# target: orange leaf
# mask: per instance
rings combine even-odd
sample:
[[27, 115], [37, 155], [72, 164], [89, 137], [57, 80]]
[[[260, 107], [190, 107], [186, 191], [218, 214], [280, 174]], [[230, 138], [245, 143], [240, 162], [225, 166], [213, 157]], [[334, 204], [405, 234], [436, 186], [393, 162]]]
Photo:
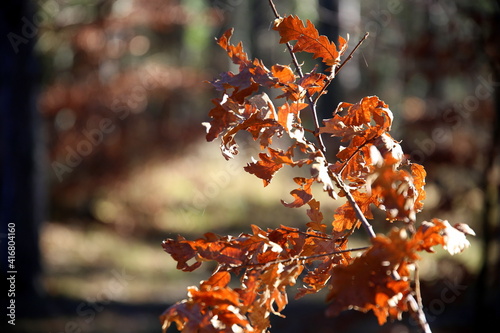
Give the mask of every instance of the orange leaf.
[[297, 41], [293, 48], [293, 52], [299, 52], [303, 51], [312, 53], [314, 58], [322, 58], [324, 63], [330, 67], [340, 65], [340, 57], [345, 51], [347, 47], [347, 42], [344, 38], [339, 37], [339, 52], [337, 49], [336, 45], [323, 35], [320, 36], [319, 33], [311, 21], [307, 20], [306, 26], [298, 17], [292, 15], [275, 20], [273, 29], [278, 31], [281, 37], [280, 43], [286, 43], [293, 40]]
[[405, 231], [394, 228], [388, 236], [379, 235], [372, 240], [373, 246], [359, 257], [354, 259], [350, 265], [344, 266], [337, 265], [333, 268], [330, 283], [331, 288], [326, 300], [332, 302], [327, 311], [327, 315], [334, 316], [346, 309], [353, 308], [364, 312], [372, 310], [376, 316], [380, 325], [386, 322], [388, 316], [399, 317], [402, 312], [408, 310], [406, 302], [399, 302], [410, 294], [410, 282], [406, 279], [395, 280], [391, 273], [402, 264], [418, 259]]
[[301, 187], [290, 192], [295, 199], [292, 203], [287, 203], [281, 199], [282, 204], [287, 207], [292, 208], [301, 207], [307, 203], [313, 198], [312, 193], [311, 187], [315, 179], [310, 179], [299, 177], [295, 177], [294, 181], [301, 186]]
[[308, 202], [310, 209], [307, 210], [307, 214], [311, 220], [310, 222], [306, 224], [307, 226], [313, 230], [319, 231], [324, 233], [326, 230], [326, 226], [323, 222], [322, 224], [323, 219], [323, 215], [321, 211], [320, 210], [320, 202], [314, 199], [313, 199]]
[[294, 165], [294, 163], [290, 156], [286, 153], [280, 150], [276, 150], [269, 147], [268, 149], [270, 154], [270, 156], [264, 153], [260, 153], [259, 156], [260, 160], [249, 163], [243, 169], [248, 172], [255, 175], [264, 181], [264, 186], [267, 186], [271, 181], [274, 175], [278, 170], [282, 168], [283, 164]]
[[447, 220], [442, 220], [435, 218], [430, 222], [423, 222], [421, 226], [418, 230], [415, 236], [415, 241], [419, 247], [429, 252], [433, 252], [432, 247], [434, 245], [441, 244], [445, 250], [447, 250], [452, 255], [459, 253], [470, 246], [470, 242], [466, 239], [466, 234], [475, 235], [474, 231], [466, 224], [461, 223], [454, 226], [451, 226]]
[[445, 245], [443, 237], [441, 233], [445, 226], [445, 225], [434, 219], [433, 222], [424, 221], [418, 229], [413, 238], [414, 245], [417, 250], [420, 251], [424, 250], [428, 252], [435, 252], [432, 247], [436, 245]]
[[299, 112], [303, 109], [309, 105], [305, 103], [294, 103], [290, 104], [286, 102], [278, 109], [278, 121], [281, 126], [288, 132], [292, 127], [296, 120], [298, 122], [300, 121]]
[[278, 79], [278, 83], [279, 82], [283, 84], [287, 84], [295, 81], [295, 76], [293, 72], [289, 66], [279, 65], [274, 65], [271, 67], [271, 71], [274, 77]]
[[[354, 209], [350, 203], [348, 202], [337, 208], [334, 214], [334, 220], [332, 224], [334, 228], [334, 231], [340, 232], [344, 230], [349, 230], [360, 225]], [[354, 190], [351, 194], [356, 202], [360, 208], [365, 217], [369, 219], [374, 218], [370, 209], [370, 205], [376, 203], [376, 197], [372, 196], [372, 195]]]
[[426, 172], [423, 166], [415, 163], [411, 163], [411, 173], [413, 177], [413, 183], [418, 194], [418, 195], [415, 201], [415, 210], [418, 212], [422, 210], [423, 206], [423, 201], [426, 197], [426, 193], [424, 189], [425, 182]]
[[200, 284], [200, 289], [206, 291], [208, 291], [216, 289], [223, 288], [227, 286], [231, 279], [230, 273], [225, 271], [221, 271], [223, 272], [218, 272], [211, 276], [208, 280], [204, 281]]
[[232, 28], [224, 32], [224, 33], [217, 41], [218, 45], [222, 47], [225, 51], [226, 50], [233, 63], [241, 65], [248, 65], [250, 62], [246, 53], [244, 52], [242, 42], [239, 42], [237, 46], [230, 45], [230, 39], [233, 33], [234, 29]]

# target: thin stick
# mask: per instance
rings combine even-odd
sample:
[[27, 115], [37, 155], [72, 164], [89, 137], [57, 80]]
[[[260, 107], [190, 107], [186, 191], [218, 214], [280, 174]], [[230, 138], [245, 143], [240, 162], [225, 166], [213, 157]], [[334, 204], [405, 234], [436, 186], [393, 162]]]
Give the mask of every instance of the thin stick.
[[[361, 39], [340, 66], [335, 69], [330, 75], [325, 85], [319, 93], [317, 97], [313, 100], [309, 93], [306, 94], [312, 113], [316, 131], [315, 135], [319, 143], [320, 149], [324, 156], [326, 162], [326, 150], [321, 136], [319, 133], [319, 124], [317, 116], [317, 102], [326, 89], [331, 83], [335, 77], [348, 61], [352, 59], [354, 53], [359, 48], [363, 41], [367, 39], [369, 33], [367, 32]], [[333, 179], [339, 188], [344, 192], [349, 203], [353, 208], [357, 217], [360, 221], [371, 239], [377, 237], [372, 226], [368, 221], [359, 207], [346, 184], [335, 174], [328, 169], [329, 176]], [[408, 297], [408, 302], [412, 310], [421, 329], [426, 333], [432, 333], [425, 316], [423, 309], [411, 293]], [[364, 247], [355, 249], [337, 251], [335, 252], [307, 257], [299, 257], [278, 261], [276, 263], [292, 261], [293, 260], [305, 260], [312, 258], [330, 255], [357, 250], [363, 250], [368, 248]], [[295, 67], [300, 77], [303, 78], [304, 76], [300, 66], [294, 53], [291, 44], [287, 42], [286, 45], [290, 54]], [[270, 5], [276, 18], [279, 20], [280, 16], [272, 0], [268, 0]], [[393, 272], [393, 279], [399, 278], [397, 272]], [[255, 264], [255, 266], [260, 264]]]
[[[331, 178], [335, 180], [336, 184], [346, 193], [346, 198], [352, 206], [355, 212], [357, 217], [361, 222], [371, 238], [375, 238], [375, 233], [370, 223], [369, 223], [347, 187], [339, 177], [331, 172], [329, 172]], [[322, 137], [319, 133], [319, 122], [317, 116], [317, 110], [316, 106], [318, 98], [321, 96], [321, 92], [325, 90], [327, 85], [333, 80], [334, 74], [338, 72], [338, 70], [336, 70], [327, 84], [318, 95], [315, 101], [307, 92], [308, 103], [311, 109], [316, 130], [315, 135], [320, 146], [320, 150], [323, 154], [326, 162], [326, 149], [323, 143]], [[295, 66], [296, 67], [300, 77], [303, 78], [303, 74], [290, 44], [287, 42], [286, 44]], [[342, 67], [352, 56], [355, 51], [368, 36], [367, 32], [364, 37], [360, 40], [356, 46], [351, 52], [347, 58], [340, 67]], [[273, 0], [269, 0], [270, 5], [276, 18], [279, 19], [280, 17]]]
[[337, 67], [333, 73], [328, 77], [327, 81], [321, 90], [314, 101], [315, 105], [316, 104], [319, 98], [323, 95], [327, 88], [343, 67], [347, 62], [353, 58], [353, 55], [364, 41], [368, 38], [369, 34], [367, 31], [364, 36], [360, 39], [354, 48], [349, 54], [339, 67]]
[[334, 251], [327, 253], [320, 254], [308, 256], [302, 256], [294, 257], [286, 259], [269, 261], [270, 262], [263, 263], [247, 264], [239, 266], [237, 267], [243, 267], [264, 266], [270, 264], [284, 263], [296, 260], [305, 260], [322, 257], [331, 256], [348, 252], [367, 250], [370, 247], [357, 247], [359, 248], [354, 248], [342, 250]]
[[345, 64], [353, 58], [353, 55], [364, 41], [368, 38], [369, 34], [369, 32], [366, 32], [364, 36], [362, 37], [354, 48], [349, 54], [347, 58], [344, 60], [340, 66], [336, 68], [335, 72], [335, 76], [338, 74]]
[[334, 173], [328, 170], [330, 177], [335, 181], [337, 185], [345, 194], [346, 198], [351, 206], [353, 207], [357, 219], [361, 221], [363, 227], [364, 227], [370, 238], [375, 238], [376, 236], [372, 226], [364, 215], [359, 206], [352, 195], [350, 191], [342, 180]]
[[419, 308], [423, 308], [421, 293], [420, 283], [419, 276], [419, 269], [418, 264], [419, 263], [415, 262], [415, 273], [414, 277], [415, 283], [415, 288], [416, 300], [419, 307]]
[[[314, 134], [318, 141], [319, 148], [324, 155], [326, 155], [326, 149], [322, 138], [319, 132], [319, 121], [317, 115], [316, 101], [314, 101], [311, 95], [306, 90], [306, 96], [310, 107], [315, 128]], [[292, 45], [287, 41], [286, 46], [292, 59], [294, 65], [300, 78], [305, 78], [303, 73], [300, 65], [293, 51]], [[273, 0], [269, 0], [269, 3], [276, 18], [277, 19], [281, 18], [277, 10]]]

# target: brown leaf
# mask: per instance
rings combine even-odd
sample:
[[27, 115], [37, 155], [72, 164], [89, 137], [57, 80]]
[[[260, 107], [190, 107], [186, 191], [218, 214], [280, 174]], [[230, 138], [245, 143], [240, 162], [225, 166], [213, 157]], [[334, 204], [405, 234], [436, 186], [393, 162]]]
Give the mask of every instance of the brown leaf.
[[415, 189], [418, 194], [415, 200], [415, 204], [414, 208], [416, 212], [421, 211], [423, 207], [423, 201], [426, 197], [426, 193], [424, 189], [425, 182], [426, 172], [423, 166], [412, 162], [411, 167], [411, 173], [413, 178], [413, 182]]
[[313, 199], [308, 202], [310, 209], [307, 210], [307, 214], [311, 221], [306, 224], [307, 226], [313, 230], [319, 231], [323, 233], [326, 231], [326, 224], [322, 223], [323, 219], [323, 215], [321, 211], [320, 210], [320, 202], [314, 199]]
[[207, 141], [212, 141], [215, 139], [228, 128], [232, 127], [239, 119], [235, 110], [239, 109], [238, 104], [229, 99], [226, 94], [222, 99], [213, 99], [212, 102], [216, 106], [209, 111], [209, 117], [211, 117], [213, 121], [203, 123], [207, 130], [207, 134], [206, 137]]
[[[442, 244], [444, 249], [448, 251], [452, 255], [457, 254], [461, 252], [466, 248], [470, 247], [470, 242], [466, 239], [466, 234], [475, 234], [473, 230], [469, 226], [465, 224], [458, 224], [452, 227], [447, 220], [433, 219], [432, 222], [426, 222], [425, 226], [430, 228], [432, 231], [436, 228], [440, 228], [441, 239], [439, 239], [441, 245]], [[436, 238], [439, 236], [435, 236]]]
[[[415, 249], [411, 247], [405, 230], [393, 229], [388, 237], [379, 235], [372, 240], [373, 246], [359, 257], [354, 259], [351, 264], [344, 266], [335, 266], [332, 271], [332, 276], [330, 282], [330, 291], [327, 297], [328, 301], [332, 302], [327, 311], [328, 315], [335, 316], [345, 309], [352, 308], [365, 312], [372, 310], [376, 316], [380, 325], [386, 322], [388, 316], [399, 317], [402, 312], [408, 310], [406, 302], [401, 302], [410, 294], [410, 285], [408, 280], [404, 279], [396, 280], [392, 272], [407, 262], [412, 262], [418, 258], [415, 253]], [[405, 273], [407, 270], [397, 272]]]
[[[347, 241], [342, 242], [340, 245], [333, 238], [329, 240], [325, 237], [311, 235], [307, 240], [302, 253], [303, 256], [310, 256], [311, 258], [305, 261], [310, 264], [314, 261], [320, 261], [313, 270], [310, 270], [302, 280], [305, 286], [304, 288], [300, 288], [295, 298], [300, 298], [309, 294], [316, 293], [325, 287], [331, 277], [333, 267], [337, 265], [347, 265], [351, 260], [349, 252], [343, 252], [336, 255], [331, 253], [338, 251], [347, 250]], [[318, 255], [323, 253], [328, 255], [318, 257]]]
[[250, 61], [247, 55], [243, 50], [243, 46], [241, 42], [235, 46], [230, 44], [230, 39], [232, 35], [233, 29], [229, 29], [219, 38], [218, 43], [227, 53], [234, 63], [240, 66], [238, 73], [226, 72], [222, 73], [219, 78], [210, 82], [217, 90], [226, 93], [231, 89], [230, 98], [239, 103], [243, 103], [246, 98], [259, 89], [259, 86], [273, 87], [278, 85], [280, 79], [273, 76], [272, 72], [267, 69], [261, 61], [257, 59]]
[[163, 332], [166, 332], [171, 323], [175, 322], [179, 331], [184, 332], [233, 332], [234, 327], [239, 326], [239, 330], [244, 330], [251, 331], [252, 329], [248, 320], [240, 310], [241, 304], [239, 298], [239, 294], [235, 291], [228, 287], [218, 288], [208, 291], [200, 290], [196, 287], [188, 287], [188, 298], [181, 302], [175, 304], [169, 308], [160, 316]]
[[[348, 202], [337, 208], [334, 214], [334, 219], [332, 223], [334, 231], [340, 232], [345, 230], [349, 230], [356, 227], [356, 228], [360, 226], [359, 221], [354, 209], [350, 203]], [[366, 218], [370, 219], [374, 217], [370, 209], [370, 205], [376, 203], [376, 197], [367, 193], [357, 191], [353, 190], [351, 194], [359, 207]]]
[[303, 51], [312, 53], [314, 58], [322, 58], [324, 63], [330, 67], [340, 65], [340, 56], [344, 53], [347, 46], [347, 41], [343, 38], [339, 36], [339, 51], [334, 43], [328, 40], [326, 36], [322, 35], [320, 36], [314, 25], [308, 19], [306, 25], [297, 17], [292, 15], [275, 20], [273, 29], [278, 31], [281, 37], [280, 43], [285, 43], [293, 40], [297, 41], [293, 48], [293, 52], [299, 52]]
[[286, 203], [285, 201], [281, 200], [283, 205], [290, 208], [294, 207], [301, 207], [307, 203], [313, 198], [312, 193], [311, 187], [315, 179], [311, 178], [295, 177], [294, 181], [301, 186], [301, 187], [290, 192], [294, 198], [294, 201], [290, 203]]
[[226, 50], [230, 58], [232, 59], [233, 63], [237, 64], [241, 66], [250, 64], [250, 61], [246, 53], [244, 52], [242, 42], [238, 43], [238, 45], [234, 46], [230, 44], [230, 39], [233, 33], [234, 29], [232, 28], [225, 31], [223, 35], [217, 40], [218, 45], [222, 47], [225, 51]]
[[290, 156], [284, 152], [280, 150], [276, 150], [271, 148], [268, 148], [270, 155], [264, 153], [260, 153], [259, 156], [260, 160], [249, 163], [243, 169], [248, 172], [255, 175], [264, 181], [264, 186], [267, 186], [271, 181], [274, 175], [277, 171], [283, 167], [283, 164], [293, 165], [294, 163]]
[[285, 98], [295, 102], [296, 101], [303, 102], [309, 92], [310, 97], [322, 90], [324, 86], [327, 81], [326, 75], [312, 71], [312, 72], [306, 74], [295, 82], [289, 82], [280, 86], [284, 93], [276, 98]]
[[[323, 122], [325, 126], [320, 128], [320, 133], [328, 133], [334, 136], [342, 137], [342, 141], [349, 141], [355, 136], [363, 137], [365, 141], [369, 141], [377, 137], [390, 130], [392, 123], [393, 116], [387, 105], [376, 96], [363, 97], [361, 101], [355, 104], [345, 103], [341, 103], [337, 108], [334, 117]], [[347, 110], [344, 116], [340, 115], [345, 107]]]
[[190, 265], [187, 262], [194, 258], [197, 253], [196, 249], [192, 246], [190, 241], [187, 241], [183, 236], [178, 236], [177, 240], [169, 239], [164, 240], [162, 244], [163, 249], [172, 256], [173, 259], [177, 261], [177, 269], [184, 271], [192, 271], [200, 266], [202, 262], [196, 262]]

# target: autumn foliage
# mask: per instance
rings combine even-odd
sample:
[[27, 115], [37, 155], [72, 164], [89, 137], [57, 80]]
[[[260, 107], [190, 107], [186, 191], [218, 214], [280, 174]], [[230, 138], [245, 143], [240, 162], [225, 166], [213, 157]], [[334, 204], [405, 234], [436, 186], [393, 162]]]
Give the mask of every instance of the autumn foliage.
[[[210, 232], [195, 240], [187, 240], [181, 236], [163, 241], [163, 248], [177, 263], [177, 268], [187, 272], [195, 270], [207, 261], [215, 261], [216, 267], [212, 275], [198, 286], [188, 287], [187, 298], [168, 308], [161, 316], [164, 332], [173, 322], [181, 332], [267, 332], [270, 327], [270, 315], [280, 316], [288, 302], [287, 289], [301, 280], [296, 299], [327, 288], [327, 315], [335, 316], [344, 310], [353, 308], [365, 312], [372, 311], [380, 324], [392, 319], [400, 319], [403, 312], [410, 312], [424, 330], [429, 331], [422, 309], [414, 297], [419, 297], [414, 272], [422, 251], [433, 252], [433, 246], [441, 245], [453, 255], [470, 245], [464, 236], [474, 232], [465, 225], [451, 226], [448, 222], [437, 219], [428, 222], [416, 223], [416, 216], [423, 208], [425, 177], [424, 167], [407, 159], [399, 143], [389, 134], [394, 116], [387, 104], [375, 96], [366, 97], [355, 103], [341, 103], [332, 110], [332, 117], [319, 124], [316, 118], [316, 103], [341, 69], [347, 48], [347, 40], [339, 36], [337, 44], [320, 35], [311, 21], [304, 22], [295, 16], [280, 17], [275, 11], [277, 18], [272, 25], [290, 52], [294, 66], [276, 64], [268, 68], [258, 59], [249, 59], [241, 42], [235, 45], [230, 42], [232, 30], [226, 31], [217, 41], [238, 68], [238, 73], [226, 72], [210, 82], [222, 97], [212, 100], [214, 107], [209, 111], [210, 122], [205, 123], [208, 142], [220, 138], [222, 155], [228, 160], [238, 153], [237, 133], [247, 131], [259, 145], [262, 152], [245, 166], [244, 170], [260, 178], [266, 187], [282, 167], [310, 168], [310, 177], [294, 177], [297, 188], [291, 190], [291, 198], [282, 202], [284, 206], [292, 208], [306, 206], [309, 222], [301, 229], [284, 226], [264, 230], [253, 224], [250, 233], [224, 237]], [[345, 203], [339, 206], [331, 220], [322, 214], [320, 201], [316, 200], [313, 191], [318, 188], [326, 192], [333, 201], [345, 197]], [[318, 72], [316, 67], [305, 74], [293, 55], [298, 52], [306, 52], [326, 64], [326, 72]], [[361, 248], [349, 248], [349, 237], [360, 227], [364, 227], [370, 241], [369, 246]], [[340, 138], [341, 148], [335, 153], [327, 152], [321, 139], [326, 135]], [[390, 223], [401, 221], [386, 234], [375, 234], [372, 224]], [[309, 114], [317, 126], [313, 129], [305, 128], [301, 118]], [[374, 221], [373, 208], [383, 211], [388, 222]], [[280, 149], [272, 144], [278, 140], [289, 143], [288, 149]], [[275, 99], [271, 99], [264, 91], [276, 90]]]

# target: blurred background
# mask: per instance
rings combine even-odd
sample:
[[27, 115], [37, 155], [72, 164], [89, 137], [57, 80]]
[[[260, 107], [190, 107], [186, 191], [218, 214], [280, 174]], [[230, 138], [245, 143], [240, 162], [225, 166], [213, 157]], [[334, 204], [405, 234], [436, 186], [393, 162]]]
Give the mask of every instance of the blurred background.
[[[242, 169], [259, 147], [242, 137], [240, 155], [227, 163], [221, 156], [217, 142], [205, 143], [203, 126], [213, 98], [219, 97], [207, 82], [222, 72], [235, 69], [213, 39], [234, 26], [233, 44], [241, 40], [250, 56], [262, 59], [267, 66], [290, 63], [289, 55], [270, 26], [274, 18], [266, 0], [78, 0], [18, 1], [10, 0], [1, 2], [0, 96], [1, 194], [0, 207], [3, 281], [7, 273], [7, 225], [16, 223], [16, 325], [6, 327], [17, 332], [161, 332], [158, 317], [167, 306], [185, 297], [186, 287], [209, 277], [208, 267], [188, 274], [175, 270], [175, 262], [162, 250], [161, 240], [178, 234], [193, 239], [208, 231], [235, 234], [249, 231], [251, 222], [262, 227], [301, 226], [308, 221], [304, 212], [283, 207], [278, 199], [289, 199], [289, 191], [294, 188], [290, 179], [297, 170], [282, 170], [268, 188]], [[427, 198], [419, 222], [435, 217], [469, 224], [477, 234], [467, 252], [452, 257], [443, 252], [425, 257], [420, 268], [424, 306], [433, 332], [473, 332], [479, 323], [495, 320], [500, 314], [499, 203], [500, 1], [397, 0], [377, 1], [343, 0], [275, 0], [279, 12], [309, 19], [331, 39], [349, 34], [350, 50], [367, 31], [370, 35], [321, 100], [321, 117], [327, 119], [340, 101], [356, 102], [365, 95], [376, 95], [388, 103], [396, 118], [392, 133], [412, 161], [425, 165], [427, 172]], [[349, 311], [334, 319], [323, 318], [324, 294], [289, 303], [286, 319], [275, 319], [272, 332], [414, 332], [417, 327], [408, 319], [378, 327], [373, 316]], [[390, 227], [382, 218], [374, 222], [376, 232]], [[330, 220], [337, 203], [324, 207], [324, 216]], [[304, 56], [304, 71], [310, 71], [316, 63]], [[367, 240], [359, 233], [359, 244]], [[337, 142], [327, 142], [333, 150]]]

